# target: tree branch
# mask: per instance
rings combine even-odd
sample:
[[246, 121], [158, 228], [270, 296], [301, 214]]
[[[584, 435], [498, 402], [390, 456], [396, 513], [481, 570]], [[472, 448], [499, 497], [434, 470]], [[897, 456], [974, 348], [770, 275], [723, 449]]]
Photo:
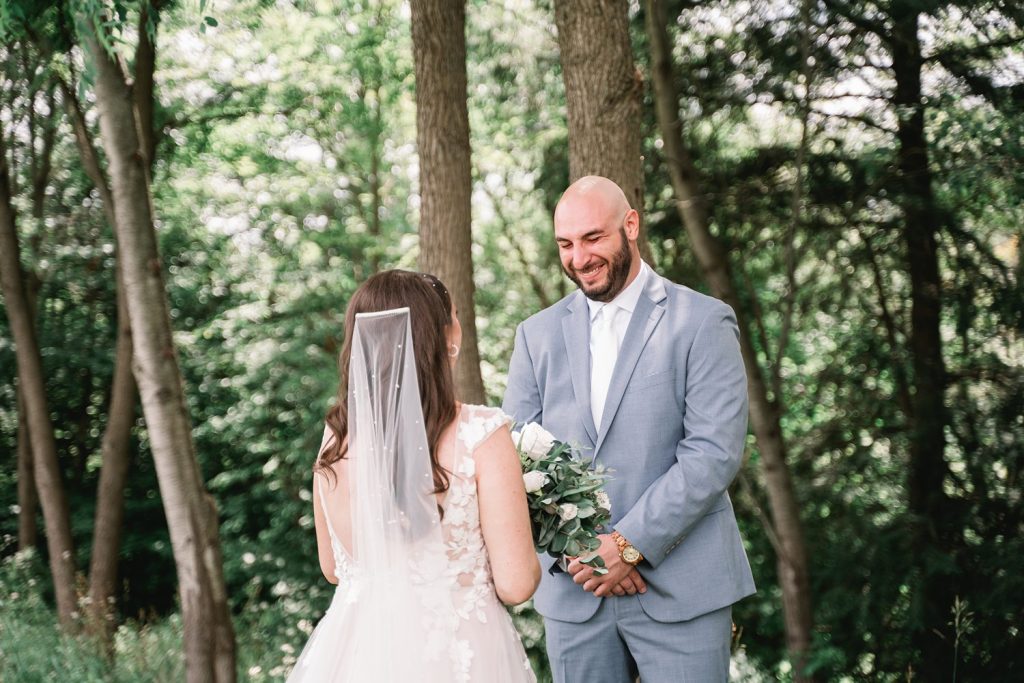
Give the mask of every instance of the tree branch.
[[1018, 83], [1007, 86], [998, 86], [988, 77], [977, 72], [963, 59], [954, 54], [939, 55], [937, 60], [950, 74], [964, 82], [970, 92], [983, 98], [997, 108], [1009, 102], [1015, 108], [1024, 107], [1024, 84]]
[[782, 392], [781, 364], [787, 349], [794, 313], [797, 286], [795, 274], [797, 259], [795, 245], [796, 235], [803, 222], [803, 194], [804, 171], [809, 144], [809, 124], [812, 96], [811, 46], [812, 42], [811, 31], [810, 8], [807, 0], [801, 3], [800, 17], [801, 21], [800, 49], [801, 53], [801, 76], [803, 83], [803, 96], [799, 103], [801, 126], [801, 134], [795, 160], [796, 174], [791, 201], [792, 218], [786, 234], [784, 255], [787, 290], [782, 302], [782, 316], [777, 349], [775, 356], [777, 362], [772, 365], [772, 382], [776, 400], [781, 400]]
[[[34, 155], [32, 185], [32, 195], [33, 217], [37, 220], [41, 220], [43, 216], [46, 191], [52, 167], [52, 155], [55, 141], [58, 118], [56, 113], [55, 92], [54, 84], [50, 83], [47, 90], [47, 100], [50, 113], [44, 120], [42, 124], [42, 146], [37, 159]], [[34, 101], [28, 106], [35, 107]]]
[[901, 409], [908, 419], [912, 419], [913, 413], [909, 384], [899, 354], [900, 346], [897, 339], [897, 326], [888, 306], [888, 298], [881, 268], [875, 251], [872, 245], [870, 236], [865, 233], [859, 228], [854, 228], [860, 236], [864, 243], [871, 267], [881, 313], [882, 320], [890, 350], [893, 371], [896, 383], [897, 397]]
[[134, 63], [134, 77], [131, 88], [141, 150], [147, 166], [151, 172], [155, 162], [156, 134], [154, 123], [154, 79], [156, 52], [152, 37], [148, 29], [150, 18], [155, 25], [159, 20], [159, 2], [154, 0], [149, 3], [143, 3], [140, 11], [138, 23], [138, 43], [136, 47]]
[[[757, 497], [754, 488], [742, 467], [741, 466], [737, 476], [742, 490], [752, 507], [763, 528], [776, 555], [784, 561], [788, 562], [785, 550], [771, 521]], [[745, 463], [749, 458], [749, 448], [744, 458]]]
[[878, 20], [864, 16], [856, 12], [853, 7], [842, 0], [824, 0], [824, 4], [836, 13], [857, 27], [872, 34], [887, 42], [890, 38], [890, 32], [883, 20]]
[[896, 135], [897, 131], [877, 122], [868, 115], [830, 113], [814, 109], [811, 112], [816, 115], [828, 118], [835, 118], [860, 123], [874, 129], [881, 131], [888, 135]]
[[[748, 276], [742, 262], [738, 262], [735, 267], [734, 271], [737, 289], [744, 288], [750, 297], [750, 310], [760, 343], [760, 348], [764, 354], [766, 363], [773, 373], [777, 364], [771, 352], [771, 346], [764, 322], [761, 304], [751, 280]], [[775, 393], [773, 401], [778, 402], [781, 398], [781, 394]], [[773, 381], [773, 393], [776, 388]], [[751, 341], [755, 336], [751, 334]]]
[[995, 50], [1018, 46], [1024, 44], [1024, 35], [1005, 36], [983, 43], [970, 46], [954, 45], [941, 49], [922, 59], [924, 63], [941, 62], [947, 59], [953, 59], [962, 60], [985, 57], [991, 57], [991, 53]]
[[[511, 245], [536, 296], [543, 309], [551, 306], [551, 301], [542, 283], [534, 271], [523, 249], [520, 240], [509, 238]], [[491, 201], [495, 214], [502, 226], [502, 234], [509, 235], [509, 223], [497, 198], [489, 187], [484, 183], [479, 183], [480, 186]]]
[[99, 194], [105, 215], [112, 230], [116, 230], [112, 196], [108, 181], [100, 163], [99, 157], [88, 129], [84, 114], [73, 88], [62, 78], [58, 76], [57, 80], [61, 91], [63, 102], [74, 131], [76, 142], [82, 162], [83, 168]]

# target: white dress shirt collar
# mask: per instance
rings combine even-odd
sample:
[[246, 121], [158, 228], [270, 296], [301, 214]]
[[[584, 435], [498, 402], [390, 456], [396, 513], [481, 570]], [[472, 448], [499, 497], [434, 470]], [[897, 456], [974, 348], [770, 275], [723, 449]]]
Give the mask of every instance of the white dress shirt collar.
[[[628, 285], [610, 302], [631, 314], [637, 305], [638, 300], [646, 285], [650, 270], [649, 266], [641, 259], [639, 272], [632, 282]], [[587, 298], [591, 323], [606, 302], [600, 302]]]

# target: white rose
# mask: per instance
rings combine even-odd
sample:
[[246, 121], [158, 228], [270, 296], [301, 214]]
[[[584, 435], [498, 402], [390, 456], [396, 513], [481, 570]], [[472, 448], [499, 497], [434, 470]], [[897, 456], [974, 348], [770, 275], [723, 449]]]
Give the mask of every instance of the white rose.
[[548, 476], [546, 473], [537, 471], [531, 471], [523, 474], [523, 479], [525, 487], [527, 493], [532, 493], [541, 490], [548, 481]]
[[569, 503], [565, 503], [560, 506], [559, 511], [560, 518], [564, 521], [569, 521], [577, 517], [578, 512], [578, 508], [575, 504]]
[[523, 451], [533, 460], [538, 460], [547, 455], [554, 445], [556, 438], [534, 421], [525, 425], [520, 433], [514, 436], [519, 447]]
[[603, 489], [596, 492], [595, 496], [598, 507], [599, 507], [610, 513], [611, 511], [611, 504], [610, 499], [607, 493]]

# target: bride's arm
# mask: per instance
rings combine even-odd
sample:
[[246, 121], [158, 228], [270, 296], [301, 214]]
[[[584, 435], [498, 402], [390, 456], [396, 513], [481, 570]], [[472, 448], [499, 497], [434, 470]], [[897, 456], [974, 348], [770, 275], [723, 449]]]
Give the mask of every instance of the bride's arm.
[[320, 496], [318, 479], [323, 475], [314, 473], [313, 492], [314, 517], [319, 563], [326, 580], [332, 584], [337, 584], [338, 580], [335, 573], [336, 569], [330, 537], [326, 524], [323, 505]]
[[518, 456], [507, 427], [502, 427], [489, 436], [475, 451], [481, 528], [490, 561], [497, 596], [506, 604], [518, 604], [531, 598], [540, 580], [540, 566], [533, 546], [526, 495]]
[[[324, 505], [320, 495], [321, 483], [320, 479], [325, 476], [318, 472], [314, 472], [313, 479], [313, 497], [314, 517], [319, 563], [326, 580], [332, 584], [337, 584], [336, 569], [332, 545], [324, 511]], [[329, 426], [325, 426], [324, 432], [318, 454], [318, 459], [325, 449], [334, 438], [333, 433]]]

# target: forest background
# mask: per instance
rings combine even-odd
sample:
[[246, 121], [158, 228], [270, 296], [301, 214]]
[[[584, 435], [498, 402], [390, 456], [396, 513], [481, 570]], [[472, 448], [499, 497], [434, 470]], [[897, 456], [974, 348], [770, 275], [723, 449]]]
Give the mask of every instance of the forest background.
[[[1024, 11], [1011, 0], [723, 0], [703, 2], [239, 0], [0, 2], [0, 312], [0, 680], [283, 680], [331, 595], [316, 562], [309, 472], [336, 387], [345, 302], [358, 284], [377, 269], [396, 267], [436, 271], [455, 291], [468, 337], [458, 382], [466, 400], [500, 404], [515, 325], [573, 289], [559, 269], [550, 220], [554, 203], [571, 178], [597, 172], [618, 180], [644, 217], [644, 257], [665, 277], [727, 300], [738, 312], [751, 397], [751, 435], [732, 496], [760, 591], [735, 607], [735, 680], [1021, 680], [1024, 676], [1024, 521], [1021, 504], [1024, 439]], [[512, 610], [536, 668], [545, 677], [542, 624], [527, 604]]]

